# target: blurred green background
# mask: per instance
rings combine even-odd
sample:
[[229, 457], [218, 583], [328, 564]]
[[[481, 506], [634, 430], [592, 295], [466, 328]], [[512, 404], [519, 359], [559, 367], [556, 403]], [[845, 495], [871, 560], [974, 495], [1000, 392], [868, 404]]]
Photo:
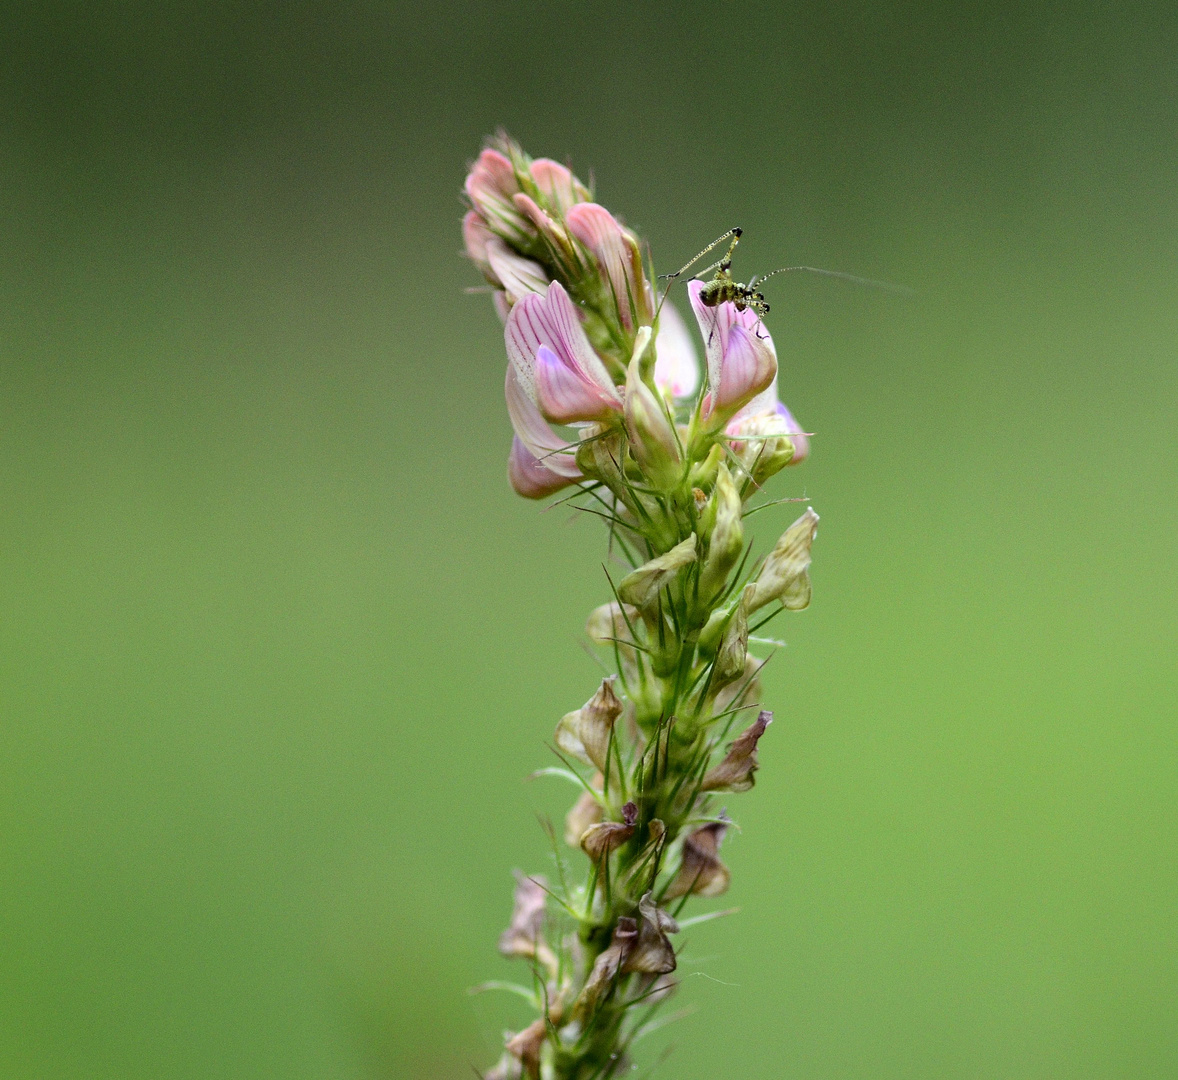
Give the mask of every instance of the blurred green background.
[[[692, 930], [682, 1000], [702, 1010], [646, 1050], [677, 1047], [657, 1076], [704, 1078], [1167, 1078], [1178, 1075], [1178, 737], [1175, 732], [1178, 342], [1178, 14], [1172, 5], [1077, 3], [724, 4], [69, 3], [41, 0], [0, 11], [0, 1075], [6, 1078], [445, 1078], [490, 1064], [518, 1003], [465, 988], [512, 971], [493, 949], [510, 907], [510, 867], [547, 864], [534, 811], [561, 814], [572, 790], [523, 783], [559, 715], [588, 697], [596, 669], [576, 644], [585, 613], [605, 598], [600, 529], [516, 499], [506, 487], [502, 332], [460, 251], [458, 187], [484, 135], [503, 123], [530, 149], [595, 174], [600, 199], [648, 236], [663, 270], [739, 222], [741, 274], [797, 261], [892, 280], [918, 290], [912, 301], [823, 281], [777, 279], [770, 294], [785, 399], [816, 437], [812, 461], [774, 481], [773, 495], [810, 495], [822, 516], [812, 609], [785, 622], [766, 694], [777, 710], [756, 791], [731, 803], [744, 831], [726, 846], [740, 916]], [[753, 519], [766, 543], [792, 518], [788, 505]]]

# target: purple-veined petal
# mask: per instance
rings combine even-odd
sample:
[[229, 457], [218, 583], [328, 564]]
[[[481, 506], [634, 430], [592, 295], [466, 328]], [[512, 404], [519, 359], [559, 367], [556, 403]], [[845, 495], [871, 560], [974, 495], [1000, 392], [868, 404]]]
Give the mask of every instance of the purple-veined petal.
[[533, 368], [537, 402], [543, 415], [550, 421], [563, 424], [606, 419], [620, 408], [621, 402], [618, 393], [611, 388], [606, 390], [584, 375], [571, 360], [556, 353], [544, 343], [538, 348]]
[[541, 466], [558, 475], [570, 480], [579, 478], [581, 473], [575, 462], [575, 447], [554, 432], [522, 385], [514, 365], [508, 363], [505, 379], [505, 399], [513, 428], [522, 445]]
[[589, 342], [582, 327], [575, 307], [560, 282], [552, 282], [544, 295], [527, 295], [513, 307], [505, 329], [505, 343], [508, 356], [516, 370], [523, 388], [533, 402], [538, 402], [534, 371], [537, 354], [541, 345], [546, 345], [563, 360], [604, 391], [615, 398], [620, 409], [621, 400], [606, 369]]
[[528, 294], [545, 292], [549, 283], [547, 276], [540, 264], [516, 254], [499, 237], [491, 236], [485, 244], [486, 256], [493, 273], [506, 291], [509, 302], [514, 304]]
[[659, 318], [659, 328], [655, 343], [657, 357], [654, 372], [655, 383], [661, 392], [677, 398], [691, 397], [699, 385], [699, 368], [697, 352], [684, 320], [669, 301], [663, 304]]
[[541, 499], [575, 482], [575, 478], [567, 477], [551, 470], [531, 453], [518, 436], [513, 436], [512, 446], [508, 461], [508, 476], [509, 482], [516, 493], [526, 498]]

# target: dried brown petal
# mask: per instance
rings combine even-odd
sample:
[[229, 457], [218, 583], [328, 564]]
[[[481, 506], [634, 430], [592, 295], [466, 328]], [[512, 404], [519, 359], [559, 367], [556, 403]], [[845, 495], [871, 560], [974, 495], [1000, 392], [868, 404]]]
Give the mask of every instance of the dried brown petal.
[[507, 1041], [505, 1050], [520, 1061], [524, 1073], [531, 1078], [539, 1078], [540, 1068], [540, 1052], [546, 1036], [547, 1024], [541, 1017]]
[[514, 908], [510, 924], [500, 937], [499, 948], [502, 955], [532, 957], [536, 955], [537, 944], [542, 941], [542, 930], [545, 917], [546, 893], [544, 887], [546, 883], [543, 877], [530, 878], [517, 870], [515, 874], [517, 883], [514, 895]]
[[674, 971], [676, 967], [675, 951], [665, 934], [678, 932], [678, 925], [672, 917], [654, 905], [651, 892], [647, 892], [639, 902], [640, 921], [637, 940], [623, 963], [622, 970], [626, 972], [637, 972], [647, 974], [664, 974]]
[[629, 801], [622, 809], [623, 822], [604, 822], [590, 826], [580, 837], [580, 846], [594, 862], [599, 862], [627, 841], [634, 834], [637, 817], [637, 805]]
[[759, 713], [757, 720], [730, 744], [725, 758], [706, 774], [701, 785], [701, 791], [720, 791], [743, 792], [754, 787], [755, 772], [758, 767], [757, 752], [758, 741], [773, 718], [772, 712], [764, 710]]
[[714, 822], [692, 832], [684, 839], [680, 869], [663, 896], [666, 901], [691, 893], [707, 897], [717, 896], [725, 892], [730, 885], [730, 872], [718, 857], [718, 849], [727, 830], [726, 822]]
[[583, 1017], [594, 1010], [600, 997], [617, 976], [622, 964], [638, 939], [637, 921], [627, 916], [618, 919], [610, 946], [598, 956], [573, 1009], [574, 1015]]
[[558, 748], [588, 764], [592, 764], [604, 772], [612, 729], [615, 722], [624, 709], [613, 688], [615, 675], [602, 680], [601, 686], [589, 701], [579, 709], [565, 715], [559, 723], [555, 733], [555, 741]]
[[482, 1075], [482, 1080], [519, 1080], [522, 1076], [522, 1067], [519, 1059], [505, 1052], [495, 1066]]

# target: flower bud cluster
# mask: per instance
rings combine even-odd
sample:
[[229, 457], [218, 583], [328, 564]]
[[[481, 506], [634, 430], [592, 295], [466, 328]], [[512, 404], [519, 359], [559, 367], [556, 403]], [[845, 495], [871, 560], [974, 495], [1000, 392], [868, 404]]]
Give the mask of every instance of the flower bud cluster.
[[629, 565], [608, 580], [609, 592], [587, 622], [586, 633], [616, 670], [554, 726], [553, 747], [562, 764], [544, 772], [565, 777], [580, 789], [562, 831], [585, 871], [579, 883], [569, 880], [558, 854], [559, 884], [520, 876], [513, 917], [499, 944], [502, 952], [529, 962], [537, 1022], [506, 1038], [503, 1058], [487, 1077], [567, 1080], [620, 1074], [642, 1010], [666, 998], [673, 990], [679, 911], [688, 898], [721, 896], [732, 880], [719, 851], [731, 822], [718, 799], [753, 788], [759, 744], [773, 717], [762, 708], [757, 630], [781, 612], [810, 604], [810, 555], [819, 517], [809, 508], [761, 561], [751, 563], [745, 523], [750, 501], [773, 474], [809, 455], [808, 437], [777, 397], [778, 359], [772, 338], [755, 311], [728, 303], [706, 304], [699, 280], [686, 290], [704, 347], [702, 377], [692, 336], [666, 296], [660, 297], [647, 252], [634, 233], [595, 201], [591, 191], [562, 164], [530, 157], [503, 135], [482, 152], [465, 181], [470, 208], [462, 225], [468, 256], [482, 273], [504, 323], [507, 409], [514, 431], [507, 476], [518, 494], [538, 499], [572, 486], [575, 506], [605, 519], [612, 554]]

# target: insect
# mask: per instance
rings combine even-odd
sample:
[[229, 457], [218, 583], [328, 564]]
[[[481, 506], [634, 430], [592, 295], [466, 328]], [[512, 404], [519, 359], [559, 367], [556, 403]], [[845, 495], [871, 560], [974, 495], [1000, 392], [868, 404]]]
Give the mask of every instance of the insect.
[[729, 247], [721, 259], [693, 276], [694, 280], [705, 280], [707, 274], [715, 270], [715, 275], [699, 293], [699, 301], [706, 307], [715, 307], [730, 301], [739, 312], [751, 308], [761, 319], [769, 313], [770, 308], [759, 288], [766, 280], [778, 274], [788, 272], [807, 272], [894, 291], [909, 292], [901, 287], [848, 274], [806, 266], [783, 267], [763, 275], [754, 275], [747, 284], [736, 281], [731, 274], [732, 256], [744, 231], [739, 227], [734, 227], [723, 234], [701, 251], [677, 272], [659, 276], [670, 283], [682, 275], [707, 254], [731, 237]]

